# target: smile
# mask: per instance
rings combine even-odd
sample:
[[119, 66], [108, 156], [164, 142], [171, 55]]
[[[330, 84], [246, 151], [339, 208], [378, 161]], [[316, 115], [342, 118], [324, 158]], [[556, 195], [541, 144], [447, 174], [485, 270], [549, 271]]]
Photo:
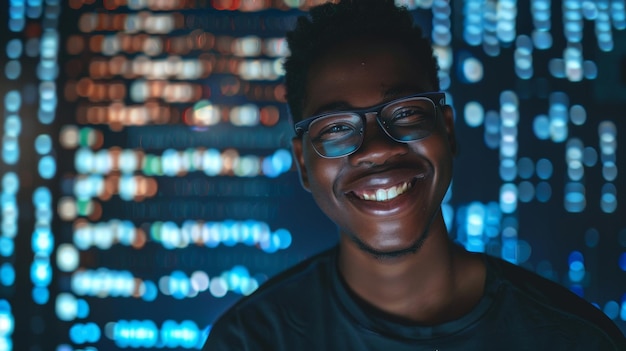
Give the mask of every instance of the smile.
[[381, 189], [377, 189], [373, 191], [355, 192], [355, 194], [358, 198], [369, 201], [376, 201], [380, 202], [387, 201], [391, 200], [404, 193], [412, 187], [412, 182], [408, 181], [398, 185], [387, 188]]

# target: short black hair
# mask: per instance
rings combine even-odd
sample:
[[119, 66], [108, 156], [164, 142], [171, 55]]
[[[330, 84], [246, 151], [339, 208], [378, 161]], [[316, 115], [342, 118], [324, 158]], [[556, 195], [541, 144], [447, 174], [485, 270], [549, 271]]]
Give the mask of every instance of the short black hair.
[[287, 33], [287, 40], [290, 52], [284, 63], [285, 74], [286, 96], [292, 120], [296, 122], [303, 119], [302, 112], [306, 91], [306, 83], [308, 72], [312, 64], [331, 47], [351, 39], [361, 38], [365, 36], [373, 36], [393, 39], [404, 45], [420, 64], [424, 66], [428, 82], [432, 84], [433, 90], [439, 90], [438, 67], [437, 60], [434, 56], [431, 42], [424, 36], [420, 27], [414, 24], [412, 14], [405, 8], [396, 6], [393, 0], [342, 0], [337, 3], [328, 3], [311, 8], [308, 15], [299, 17], [295, 29]]

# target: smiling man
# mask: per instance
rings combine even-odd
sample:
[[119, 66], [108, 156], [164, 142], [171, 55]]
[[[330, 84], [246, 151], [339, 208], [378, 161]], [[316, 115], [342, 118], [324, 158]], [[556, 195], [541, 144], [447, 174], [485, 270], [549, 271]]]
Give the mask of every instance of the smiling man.
[[499, 259], [466, 251], [450, 240], [441, 211], [441, 203], [451, 181], [453, 158], [456, 150], [452, 110], [439, 90], [436, 61], [431, 47], [406, 10], [395, 7], [392, 0], [352, 0], [313, 8], [308, 18], [300, 18], [295, 30], [287, 35], [291, 53], [285, 64], [288, 100], [294, 123], [293, 149], [304, 188], [310, 191], [317, 204], [338, 226], [339, 240], [337, 247], [320, 254], [273, 278], [255, 293], [239, 302], [214, 325], [204, 350], [326, 350], [626, 350], [624, 335], [602, 312], [560, 286]]

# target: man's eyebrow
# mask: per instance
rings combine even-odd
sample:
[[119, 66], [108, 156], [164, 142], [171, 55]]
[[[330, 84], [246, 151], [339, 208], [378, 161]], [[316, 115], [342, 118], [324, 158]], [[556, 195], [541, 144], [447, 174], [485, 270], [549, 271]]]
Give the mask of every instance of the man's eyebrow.
[[427, 91], [415, 85], [416, 86], [410, 86], [406, 85], [408, 86], [399, 86], [391, 87], [384, 92], [383, 97], [385, 99], [389, 99], [401, 97], [410, 94], [419, 92], [423, 90]]
[[316, 115], [328, 112], [346, 110], [350, 109], [353, 107], [351, 105], [343, 101], [335, 101], [326, 104], [319, 107], [314, 111], [313, 115]]

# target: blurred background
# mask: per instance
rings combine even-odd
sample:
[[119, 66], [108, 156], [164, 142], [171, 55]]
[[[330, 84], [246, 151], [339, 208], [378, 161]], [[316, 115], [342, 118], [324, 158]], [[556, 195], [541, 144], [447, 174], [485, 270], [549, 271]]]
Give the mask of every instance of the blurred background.
[[[274, 274], [336, 243], [336, 230], [300, 186], [289, 148], [292, 132], [284, 99], [282, 60], [289, 53], [283, 35], [316, 0], [11, 0], [0, 3], [0, 137], [0, 350], [57, 351], [136, 349], [199, 349], [217, 316], [243, 296], [251, 293]], [[593, 303], [626, 332], [626, 238], [624, 162], [626, 122], [626, 14], [623, 0], [528, 1], [502, 0], [430, 1], [396, 1], [408, 7], [433, 41], [440, 62], [442, 86], [455, 110], [460, 153], [456, 161], [455, 177], [442, 209], [452, 237], [470, 250], [502, 257], [562, 284]]]

